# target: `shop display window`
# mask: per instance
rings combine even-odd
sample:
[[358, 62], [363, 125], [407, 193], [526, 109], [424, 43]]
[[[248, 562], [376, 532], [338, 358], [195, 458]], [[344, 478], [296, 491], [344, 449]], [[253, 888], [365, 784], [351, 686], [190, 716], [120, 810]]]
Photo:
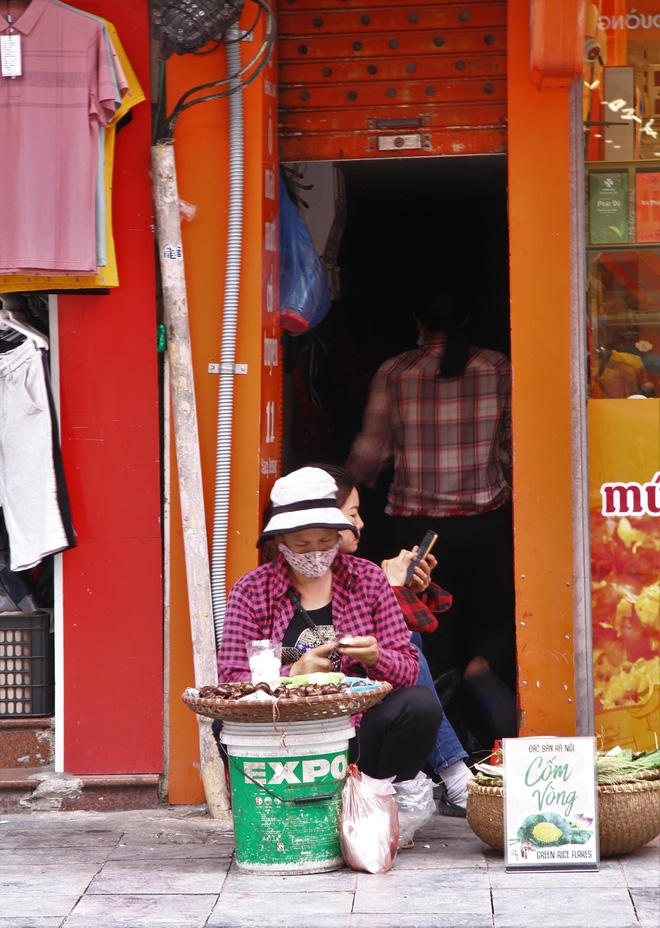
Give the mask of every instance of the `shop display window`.
[[604, 0], [587, 4], [587, 36], [583, 96], [585, 171], [586, 308], [588, 339], [588, 428], [595, 731], [600, 748], [656, 749], [660, 687], [660, 6], [647, 0]]
[[586, 173], [587, 221], [587, 300], [589, 343], [589, 396], [593, 399], [620, 399], [632, 397], [660, 397], [660, 171], [645, 164], [588, 164]]
[[589, 339], [589, 396], [593, 399], [619, 399], [633, 397], [660, 397], [660, 166], [637, 162], [588, 163], [586, 173], [587, 304]]

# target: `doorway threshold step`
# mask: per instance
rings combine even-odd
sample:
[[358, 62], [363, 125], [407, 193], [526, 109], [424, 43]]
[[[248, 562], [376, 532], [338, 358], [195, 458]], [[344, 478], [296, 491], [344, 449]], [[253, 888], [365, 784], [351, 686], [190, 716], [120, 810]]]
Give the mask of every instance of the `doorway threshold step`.
[[160, 774], [73, 775], [64, 773], [55, 773], [52, 765], [47, 767], [17, 768], [0, 768], [0, 812], [56, 811], [120, 811], [155, 808], [160, 804], [159, 790]]
[[24, 770], [34, 767], [45, 767], [53, 762], [54, 730], [54, 719], [49, 717], [17, 718], [0, 717], [0, 768], [18, 768]]

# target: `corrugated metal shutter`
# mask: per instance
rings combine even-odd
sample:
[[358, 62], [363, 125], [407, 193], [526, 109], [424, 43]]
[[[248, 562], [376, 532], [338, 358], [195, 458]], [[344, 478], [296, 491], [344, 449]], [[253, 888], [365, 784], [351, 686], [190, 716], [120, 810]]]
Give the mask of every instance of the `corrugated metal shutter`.
[[283, 161], [333, 160], [377, 157], [490, 153], [506, 151], [506, 2], [502, 0], [466, 0], [440, 3], [382, 0], [278, 0], [280, 111], [280, 154]]

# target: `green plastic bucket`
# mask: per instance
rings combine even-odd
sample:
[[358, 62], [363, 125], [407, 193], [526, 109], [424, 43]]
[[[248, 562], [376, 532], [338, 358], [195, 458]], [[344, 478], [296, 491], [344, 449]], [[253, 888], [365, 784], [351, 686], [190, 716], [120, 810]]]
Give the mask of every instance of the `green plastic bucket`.
[[229, 756], [230, 785], [235, 838], [236, 862], [240, 870], [275, 873], [313, 873], [337, 869], [343, 866], [338, 827], [341, 804], [341, 785], [345, 779], [348, 762], [348, 742], [355, 732], [349, 717], [332, 719], [282, 723], [280, 732], [270, 723], [224, 723], [221, 738]]

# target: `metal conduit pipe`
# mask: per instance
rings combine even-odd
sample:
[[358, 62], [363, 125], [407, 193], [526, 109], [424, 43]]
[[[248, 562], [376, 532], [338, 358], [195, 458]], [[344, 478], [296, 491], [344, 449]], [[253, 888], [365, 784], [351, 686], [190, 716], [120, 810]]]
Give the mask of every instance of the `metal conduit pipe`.
[[[211, 572], [212, 601], [216, 643], [219, 647], [222, 637], [226, 605], [226, 550], [227, 546], [232, 436], [235, 353], [240, 283], [243, 227], [244, 167], [244, 135], [243, 94], [239, 77], [228, 85], [235, 91], [229, 96], [229, 187], [228, 232], [218, 402], [215, 493]], [[228, 75], [237, 75], [241, 68], [240, 28], [233, 26], [227, 32], [226, 56]]]

